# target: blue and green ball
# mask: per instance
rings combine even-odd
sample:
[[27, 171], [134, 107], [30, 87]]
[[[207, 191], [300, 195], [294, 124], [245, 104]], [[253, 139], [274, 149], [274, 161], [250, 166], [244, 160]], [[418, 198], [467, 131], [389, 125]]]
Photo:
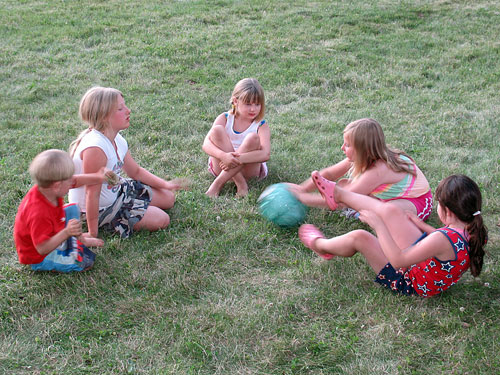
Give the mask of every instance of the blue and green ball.
[[278, 183], [268, 187], [263, 191], [258, 200], [260, 213], [268, 220], [281, 227], [289, 228], [297, 226], [304, 222], [307, 214], [308, 208], [297, 199], [289, 190], [287, 184], [283, 183]]

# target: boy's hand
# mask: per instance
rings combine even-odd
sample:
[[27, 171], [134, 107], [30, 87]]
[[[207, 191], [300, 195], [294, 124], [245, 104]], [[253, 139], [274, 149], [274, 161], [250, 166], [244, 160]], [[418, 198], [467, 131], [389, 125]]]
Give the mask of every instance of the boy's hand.
[[72, 219], [67, 223], [67, 225], [65, 229], [68, 235], [68, 237], [73, 237], [71, 236], [77, 237], [81, 235], [82, 233], [82, 228], [80, 220]]
[[108, 185], [113, 186], [117, 185], [120, 181], [120, 178], [116, 173], [109, 169], [105, 167], [104, 167], [100, 169], [98, 173], [103, 176], [102, 177], [102, 182], [107, 182]]

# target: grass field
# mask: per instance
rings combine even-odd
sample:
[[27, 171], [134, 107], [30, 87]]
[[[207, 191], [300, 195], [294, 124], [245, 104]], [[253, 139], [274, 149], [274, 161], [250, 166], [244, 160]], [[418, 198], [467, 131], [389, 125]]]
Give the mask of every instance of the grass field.
[[[0, 0], [0, 223], [0, 374], [496, 374], [500, 365], [500, 319], [499, 216], [500, 155], [498, 121], [500, 117], [500, 1], [271, 1], [131, 1], [42, 1]], [[434, 189], [443, 177], [462, 172], [477, 181], [483, 192], [483, 215], [491, 232], [483, 272], [476, 280], [468, 273], [444, 295], [429, 299], [398, 297], [374, 284], [371, 268], [359, 257], [322, 261], [299, 242], [296, 230], [283, 230], [265, 221], [258, 213], [256, 199], [266, 186], [282, 181], [302, 182], [312, 171], [341, 160], [342, 129], [349, 121], [370, 116], [382, 123], [388, 142], [414, 157]], [[170, 229], [154, 233], [139, 233], [127, 241], [103, 234], [106, 244], [91, 271], [75, 275], [33, 273], [19, 264], [11, 234], [17, 206], [32, 184], [27, 169], [32, 157], [48, 148], [65, 149], [84, 127], [78, 118], [78, 103], [84, 92], [94, 84], [120, 88], [132, 113], [131, 128], [123, 133], [136, 160], [161, 177], [190, 177], [193, 189], [178, 194]], [[252, 184], [248, 198], [234, 199], [234, 186], [227, 187], [214, 201], [203, 195], [211, 182], [201, 144], [215, 117], [226, 110], [234, 83], [245, 77], [257, 77], [265, 89], [272, 140], [269, 178]], [[325, 210], [311, 209], [307, 218], [331, 237], [365, 225]], [[436, 212], [429, 223], [439, 225]]]

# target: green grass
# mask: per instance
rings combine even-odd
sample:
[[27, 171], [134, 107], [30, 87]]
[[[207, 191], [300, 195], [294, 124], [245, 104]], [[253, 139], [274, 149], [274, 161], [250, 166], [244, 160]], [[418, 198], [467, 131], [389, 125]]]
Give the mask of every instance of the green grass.
[[[498, 120], [500, 113], [500, 2], [496, 1], [139, 1], [36, 1], [0, 0], [0, 197], [0, 374], [415, 374], [494, 374], [500, 366], [500, 276], [499, 263], [500, 161]], [[301, 182], [312, 171], [341, 160], [342, 130], [348, 122], [368, 115], [380, 121], [389, 143], [412, 154], [434, 188], [444, 176], [463, 172], [478, 181], [484, 196], [483, 215], [491, 231], [483, 272], [477, 280], [468, 275], [443, 295], [430, 299], [398, 297], [372, 283], [374, 275], [361, 257], [323, 262], [299, 242], [296, 231], [278, 229], [258, 215], [256, 199], [267, 185], [282, 181]], [[124, 133], [136, 161], [160, 176], [192, 178], [192, 191], [179, 193], [168, 231], [138, 234], [126, 241], [105, 235], [106, 246], [100, 250], [94, 269], [81, 275], [34, 274], [18, 263], [11, 234], [17, 206], [31, 185], [27, 167], [34, 156], [48, 147], [65, 149], [84, 127], [77, 118], [79, 99], [88, 88], [96, 84], [120, 88], [132, 113], [132, 127]], [[227, 108], [231, 89], [241, 77], [257, 77], [265, 89], [272, 142], [269, 179], [252, 183], [248, 198], [234, 199], [234, 187], [226, 187], [218, 200], [203, 196], [212, 179], [206, 170], [206, 156], [201, 150], [202, 141], [216, 116]], [[364, 225], [314, 208], [307, 218], [332, 237]], [[430, 224], [439, 224], [435, 213]]]

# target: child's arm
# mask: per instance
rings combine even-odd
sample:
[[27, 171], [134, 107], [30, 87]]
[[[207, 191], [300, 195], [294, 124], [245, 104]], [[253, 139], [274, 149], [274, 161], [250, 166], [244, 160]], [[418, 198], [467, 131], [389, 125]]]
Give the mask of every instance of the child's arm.
[[[347, 158], [329, 167], [323, 169], [319, 171], [320, 175], [332, 181], [336, 181], [347, 173], [351, 167], [352, 164]], [[316, 186], [312, 180], [312, 178], [308, 178], [308, 179], [301, 183], [300, 185], [303, 190], [307, 192], [311, 192], [316, 190]]]
[[269, 126], [267, 122], [259, 127], [258, 134], [260, 141], [260, 149], [243, 153], [240, 153], [238, 158], [240, 162], [244, 164], [257, 163], [261, 163], [269, 160], [270, 156], [271, 143], [270, 138], [270, 131]]
[[155, 175], [144, 168], [139, 166], [135, 160], [132, 157], [128, 150], [124, 160], [123, 169], [127, 174], [130, 178], [141, 181], [141, 182], [154, 188], [171, 190], [175, 191], [183, 189], [187, 189], [188, 183], [183, 179], [176, 179], [169, 181], [167, 181]]
[[302, 187], [299, 185], [287, 183], [289, 190], [300, 202], [309, 207], [328, 208], [328, 206], [324, 198], [318, 193], [313, 193], [304, 191]]
[[81, 222], [75, 219], [71, 219], [67, 224], [67, 226], [49, 239], [39, 244], [35, 245], [37, 252], [41, 255], [45, 255], [50, 253], [54, 250], [71, 236], [75, 236], [76, 237], [82, 234]]
[[238, 166], [242, 163], [238, 159], [239, 154], [233, 151], [227, 152], [221, 149], [215, 144], [212, 142], [211, 138], [212, 129], [219, 126], [222, 127], [223, 132], [227, 121], [224, 113], [221, 113], [215, 120], [210, 131], [207, 134], [202, 145], [202, 149], [205, 153], [214, 158], [220, 160], [223, 164], [229, 168], [233, 168]]
[[[98, 226], [99, 204], [102, 183], [86, 185], [85, 190], [86, 200], [86, 217], [89, 236], [95, 238], [98, 234]], [[97, 147], [89, 147], [82, 152], [83, 170], [85, 174], [91, 173], [89, 174], [97, 173], [106, 166], [107, 158], [104, 152]]]
[[[221, 149], [214, 144], [210, 138], [210, 132], [205, 138], [202, 146], [202, 150], [208, 155], [214, 158], [219, 160], [226, 166], [230, 169], [241, 165], [241, 161], [237, 158], [241, 155], [238, 153], [233, 151], [231, 152], [226, 152]], [[221, 125], [214, 125], [217, 126], [223, 126]]]
[[407, 217], [423, 232], [429, 234], [436, 230], [435, 229], [435, 228], [421, 220], [415, 213], [408, 211], [406, 211]]
[[368, 195], [383, 183], [387, 183], [387, 168], [384, 168], [384, 165], [377, 163], [376, 164], [364, 172], [357, 178], [354, 180], [349, 179], [343, 187], [344, 188], [349, 191], [354, 192], [359, 194]]
[[105, 244], [103, 240], [99, 238], [91, 237], [89, 233], [82, 233], [78, 238], [85, 246], [90, 247], [101, 247]]
[[106, 180], [110, 185], [114, 185], [119, 182], [115, 180], [120, 178], [112, 171], [104, 167], [93, 173], [87, 173], [75, 175], [73, 177], [73, 183], [72, 188], [77, 188], [84, 185], [102, 184]]

